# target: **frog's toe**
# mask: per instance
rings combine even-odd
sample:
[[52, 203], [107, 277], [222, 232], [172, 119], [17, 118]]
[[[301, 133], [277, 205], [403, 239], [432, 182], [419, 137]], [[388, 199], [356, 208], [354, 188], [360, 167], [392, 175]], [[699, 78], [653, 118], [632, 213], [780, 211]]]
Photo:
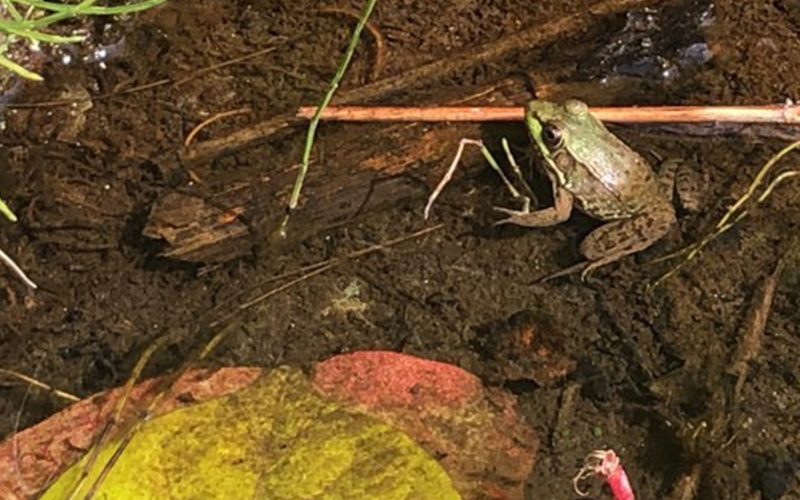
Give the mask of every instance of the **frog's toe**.
[[615, 259], [601, 259], [599, 260], [590, 262], [581, 273], [580, 277], [582, 282], [586, 283], [591, 274], [593, 274], [597, 269], [617, 260]]
[[528, 207], [525, 207], [521, 210], [516, 210], [502, 207], [494, 206], [493, 209], [504, 214], [512, 216], [523, 216], [527, 215], [531, 213]]
[[494, 226], [509, 224], [514, 224], [521, 225], [521, 222], [525, 220], [529, 216], [531, 212], [525, 209], [521, 210], [516, 210], [500, 207], [495, 206], [493, 209], [508, 216], [509, 217], [504, 218], [493, 223]]
[[676, 182], [676, 188], [681, 207], [685, 210], [692, 213], [698, 213], [703, 211], [708, 192], [709, 178], [708, 173], [704, 171], [700, 172], [685, 165], [677, 171]]

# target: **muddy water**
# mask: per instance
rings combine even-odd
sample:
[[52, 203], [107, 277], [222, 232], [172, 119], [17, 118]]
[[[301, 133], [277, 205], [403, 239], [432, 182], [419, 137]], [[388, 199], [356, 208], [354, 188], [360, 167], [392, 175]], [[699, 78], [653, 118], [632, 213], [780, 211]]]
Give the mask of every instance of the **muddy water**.
[[[615, 130], [637, 150], [685, 159], [707, 175], [705, 211], [696, 215], [682, 214], [679, 228], [652, 249], [602, 270], [587, 284], [574, 277], [534, 286], [536, 278], [578, 261], [577, 244], [597, 223], [580, 215], [551, 230], [491, 229], [493, 203], [508, 205], [500, 183], [490, 173], [451, 185], [433, 215], [446, 229], [396, 248], [339, 267], [238, 315], [242, 328], [215, 353], [213, 363], [273, 366], [283, 363], [310, 364], [329, 355], [356, 349], [392, 349], [455, 363], [515, 392], [527, 417], [544, 438], [539, 462], [531, 479], [530, 498], [573, 499], [570, 478], [586, 452], [610, 445], [621, 454], [641, 498], [665, 498], [679, 479], [699, 464], [704, 498], [748, 498], [753, 487], [767, 498], [800, 497], [792, 475], [798, 456], [800, 392], [797, 271], [790, 265], [777, 292], [763, 342], [735, 405], [720, 388], [732, 384], [727, 372], [759, 281], [770, 273], [800, 224], [800, 187], [787, 183], [750, 219], [712, 245], [702, 257], [650, 295], [643, 292], [647, 281], [665, 268], [647, 262], [699, 237], [783, 142], [741, 136], [685, 136], [629, 127]], [[283, 255], [257, 256], [205, 268], [154, 258], [156, 246], [140, 234], [153, 201], [164, 192], [187, 187], [193, 177], [167, 166], [191, 129], [213, 113], [247, 107], [252, 111], [207, 126], [197, 140], [218, 138], [300, 104], [315, 102], [332, 74], [353, 23], [347, 15], [315, 12], [316, 2], [173, 1], [158, 10], [140, 15], [127, 32], [123, 50], [105, 65], [52, 66], [45, 84], [16, 95], [16, 102], [37, 102], [75, 92], [106, 93], [167, 78], [181, 79], [194, 70], [277, 43], [278, 49], [263, 57], [192, 78], [186, 83], [94, 101], [81, 124], [67, 107], [6, 110], [0, 191], [22, 218], [21, 224], [1, 226], [0, 245], [28, 269], [44, 289], [31, 295], [4, 270], [0, 275], [0, 366], [32, 374], [68, 392], [83, 395], [122, 383], [143, 348], [168, 331], [179, 339], [148, 368], [151, 375], [176, 366], [197, 342], [198, 316], [261, 279], [421, 229], [424, 199], [413, 200], [312, 238]], [[602, 20], [602, 29], [571, 34], [563, 40], [392, 98], [413, 103], [415, 92], [431, 93], [498, 80], [522, 69], [573, 65], [573, 78], [645, 78], [641, 95], [652, 103], [772, 103], [794, 98], [800, 77], [798, 7], [792, 1], [754, 2], [716, 1], [701, 36], [651, 37], [664, 61], [642, 50], [642, 33], [629, 23], [647, 24], [647, 13]], [[379, 4], [373, 18], [387, 45], [381, 77], [393, 76], [595, 2], [579, 1], [443, 0]], [[303, 134], [298, 132], [201, 168], [191, 174], [228, 173], [233, 181], [298, 162]], [[0, 436], [11, 432], [26, 388], [4, 382], [0, 387]], [[520, 320], [545, 336], [552, 359], [532, 360], [511, 335]], [[369, 81], [375, 59], [374, 43], [367, 36], [343, 85], [350, 89]], [[22, 413], [22, 426], [30, 425], [63, 406], [46, 395], [33, 392]], [[690, 32], [692, 20], [672, 16], [660, 21]], [[357, 125], [324, 125], [325, 130], [362, 132]], [[622, 47], [639, 47], [614, 57], [614, 40]], [[673, 80], [658, 77], [671, 67], [679, 73]], [[613, 94], [617, 103], [631, 102], [631, 94]], [[702, 14], [709, 4], [686, 2]]]

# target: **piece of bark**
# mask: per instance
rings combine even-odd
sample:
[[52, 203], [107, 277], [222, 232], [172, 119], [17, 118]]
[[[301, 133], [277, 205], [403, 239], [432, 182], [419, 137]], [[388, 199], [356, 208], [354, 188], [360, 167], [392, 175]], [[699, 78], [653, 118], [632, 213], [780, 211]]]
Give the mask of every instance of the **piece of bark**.
[[[193, 262], [220, 262], [242, 257], [249, 253], [251, 240], [249, 227], [238, 217], [244, 212], [243, 207], [237, 204], [237, 200], [226, 196], [218, 196], [216, 201], [208, 201], [197, 195], [175, 191], [167, 193], [156, 201], [152, 208], [150, 216], [142, 234], [150, 238], [164, 240], [167, 246], [160, 254], [164, 257]], [[234, 193], [242, 190], [237, 188]]]
[[[205, 176], [197, 191], [166, 191], [153, 205], [143, 233], [147, 237], [164, 241], [160, 256], [195, 263], [219, 263], [249, 255], [257, 245], [269, 249], [284, 248], [308, 237], [352, 221], [362, 215], [396, 206], [412, 199], [422, 199], [438, 181], [449, 164], [460, 140], [465, 137], [480, 138], [481, 129], [479, 124], [394, 124], [368, 127], [368, 131], [355, 141], [352, 128], [340, 128], [319, 139], [318, 150], [326, 151], [324, 158], [312, 164], [305, 184], [300, 206], [290, 217], [286, 239], [275, 234], [282, 221], [297, 171], [292, 168], [268, 169], [259, 177], [230, 187], [220, 173], [216, 179]], [[460, 103], [476, 102], [502, 104], [525, 101], [530, 97], [521, 79], [509, 79], [488, 87], [462, 91], [461, 95], [451, 97], [447, 102]], [[466, 152], [458, 177], [473, 175], [484, 167], [479, 162], [472, 162], [477, 168], [466, 168], [479, 154], [475, 148]], [[227, 185], [223, 192], [202, 192], [204, 186]]]

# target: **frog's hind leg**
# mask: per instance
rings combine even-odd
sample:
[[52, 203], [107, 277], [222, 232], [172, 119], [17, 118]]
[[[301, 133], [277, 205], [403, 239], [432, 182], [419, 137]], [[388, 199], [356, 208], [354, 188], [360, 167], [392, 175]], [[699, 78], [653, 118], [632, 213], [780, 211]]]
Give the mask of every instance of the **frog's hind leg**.
[[626, 256], [637, 253], [651, 246], [667, 234], [670, 230], [675, 221], [675, 217], [654, 217], [650, 214], [644, 214], [630, 218], [611, 222], [600, 227], [588, 235], [581, 243], [580, 252], [590, 263], [582, 272], [581, 278], [585, 280], [588, 275], [598, 268], [616, 261]]
[[662, 162], [658, 176], [662, 193], [672, 202], [674, 199], [675, 186], [676, 178], [676, 174], [681, 164], [680, 160], [673, 159], [669, 159]]
[[659, 180], [662, 191], [670, 201], [674, 201], [676, 191], [677, 192], [681, 207], [690, 212], [700, 212], [703, 208], [701, 188], [706, 183], [704, 178], [682, 161], [675, 159], [668, 159], [663, 162], [659, 174]]
[[554, 188], [554, 206], [532, 212], [525, 209], [521, 211], [513, 210], [500, 207], [494, 207], [496, 210], [508, 215], [509, 217], [495, 222], [494, 225], [511, 224], [528, 227], [546, 227], [559, 224], [569, 219], [573, 208], [573, 195], [563, 188]]
[[681, 205], [684, 209], [690, 212], [697, 213], [703, 211], [705, 204], [704, 198], [707, 193], [708, 178], [705, 172], [701, 173], [694, 169], [687, 164], [682, 164], [677, 170], [675, 182], [675, 189], [680, 199]]

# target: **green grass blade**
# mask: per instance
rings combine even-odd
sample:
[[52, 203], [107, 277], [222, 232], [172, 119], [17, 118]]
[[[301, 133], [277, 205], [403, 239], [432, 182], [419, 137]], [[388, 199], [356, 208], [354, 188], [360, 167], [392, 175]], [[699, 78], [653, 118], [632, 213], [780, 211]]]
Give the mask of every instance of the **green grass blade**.
[[0, 20], [0, 30], [31, 40], [35, 40], [54, 44], [73, 43], [84, 41], [84, 36], [66, 36], [54, 35], [18, 26], [18, 23], [5, 21]]
[[[24, 78], [36, 81], [43, 81], [43, 77], [40, 75], [29, 70], [0, 54], [0, 67], [4, 67], [9, 70], [15, 73]], [[0, 205], [0, 211], [2, 211], [2, 207]], [[7, 213], [4, 210], [3, 213]]]
[[17, 222], [17, 218], [15, 215], [8, 206], [1, 198], [0, 200], [0, 212], [13, 222]]
[[15, 4], [10, 0], [2, 0], [2, 4], [11, 15], [16, 21], [22, 21], [23, 17], [16, 8]]
[[85, 6], [84, 3], [73, 5], [50, 2], [42, 0], [15, 0], [17, 3], [38, 8], [52, 12], [65, 13], [73, 15], [119, 15], [132, 13], [146, 10], [167, 1], [168, 0], [147, 0], [132, 4], [111, 7], [103, 6]]
[[[328, 106], [346, 71], [359, 42], [361, 34], [378, 0], [368, 0], [367, 4], [352, 35], [344, 56], [334, 77], [331, 81], [324, 97], [309, 125], [302, 161], [301, 167], [291, 194], [289, 208], [290, 212], [297, 207], [304, 180], [308, 170], [315, 135], [322, 111]], [[288, 216], [283, 225], [284, 230]]]

